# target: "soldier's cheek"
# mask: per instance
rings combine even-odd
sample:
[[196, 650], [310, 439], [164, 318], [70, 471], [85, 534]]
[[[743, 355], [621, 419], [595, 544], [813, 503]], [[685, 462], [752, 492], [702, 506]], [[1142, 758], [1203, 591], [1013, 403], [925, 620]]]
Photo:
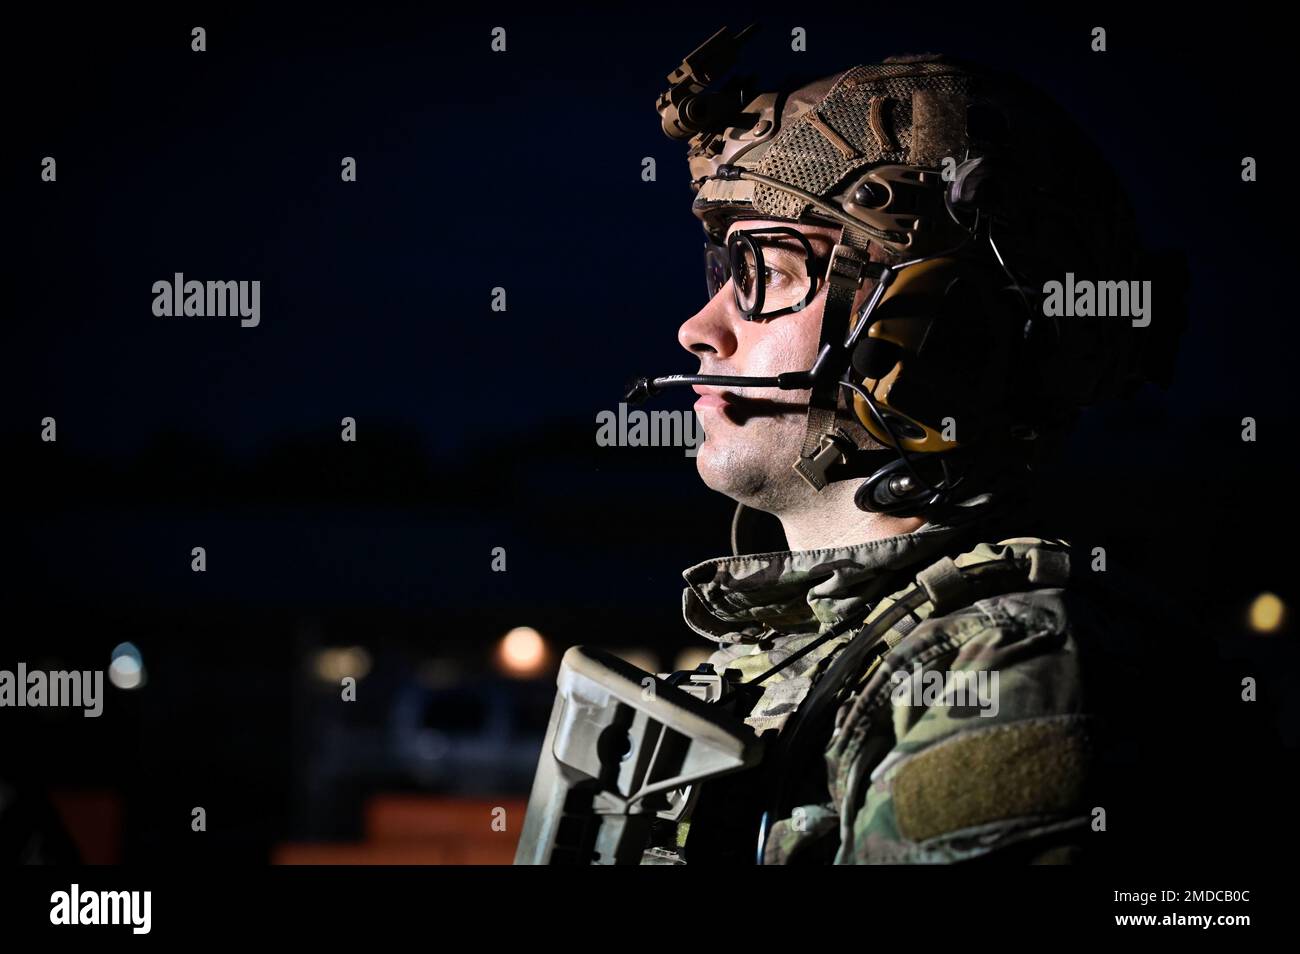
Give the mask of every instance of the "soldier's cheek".
[[[774, 375], [790, 371], [802, 371], [810, 368], [816, 356], [820, 339], [820, 320], [806, 314], [796, 314], [775, 319], [758, 327], [750, 340], [742, 342], [742, 351], [737, 355], [747, 368], [743, 373], [755, 375]], [[789, 397], [789, 393], [774, 390], [761, 396], [776, 400]]]

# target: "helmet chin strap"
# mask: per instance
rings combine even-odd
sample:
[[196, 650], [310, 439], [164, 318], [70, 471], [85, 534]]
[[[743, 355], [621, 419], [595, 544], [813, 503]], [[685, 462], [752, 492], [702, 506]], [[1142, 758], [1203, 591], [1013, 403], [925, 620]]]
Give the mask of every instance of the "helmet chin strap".
[[866, 275], [869, 262], [866, 233], [846, 226], [841, 231], [840, 242], [834, 246], [826, 276], [827, 288], [820, 331], [819, 358], [825, 355], [826, 365], [812, 383], [803, 441], [793, 468], [798, 475], [815, 490], [822, 491], [829, 481], [827, 473], [831, 467], [845, 463], [857, 445], [836, 425], [836, 415], [840, 394], [840, 379], [849, 364], [849, 350], [844, 347], [849, 331], [849, 320], [857, 294]]

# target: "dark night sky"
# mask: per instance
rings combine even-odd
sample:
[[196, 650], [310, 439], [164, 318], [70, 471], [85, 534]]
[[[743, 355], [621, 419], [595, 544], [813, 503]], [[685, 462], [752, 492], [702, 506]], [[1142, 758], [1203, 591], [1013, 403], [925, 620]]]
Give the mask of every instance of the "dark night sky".
[[[15, 220], [24, 226], [8, 378], [19, 386], [4, 423], [18, 433], [29, 415], [59, 414], [76, 448], [120, 457], [138, 452], [166, 428], [203, 436], [234, 453], [249, 453], [347, 414], [404, 428], [436, 454], [454, 453], [473, 439], [517, 440], [552, 426], [584, 428], [634, 370], [690, 366], [673, 341], [676, 326], [700, 304], [699, 234], [690, 212], [683, 149], [660, 134], [652, 104], [665, 75], [719, 18], [603, 14], [584, 17], [509, 17], [509, 53], [488, 51], [490, 20], [414, 15], [208, 18], [209, 53], [188, 51], [188, 17], [118, 21], [105, 33], [86, 20], [23, 40], [48, 58], [47, 82], [24, 84], [11, 158], [19, 166], [53, 153], [60, 162], [57, 188], [21, 182]], [[1197, 318], [1169, 406], [1189, 418], [1228, 399], [1260, 414], [1289, 397], [1286, 348], [1257, 349], [1255, 336], [1222, 333], [1267, 310], [1276, 277], [1259, 268], [1247, 282], [1237, 273], [1266, 233], [1280, 181], [1262, 160], [1262, 181], [1246, 187], [1235, 174], [1241, 156], [1266, 149], [1274, 107], [1264, 91], [1275, 60], [1252, 65], [1249, 81], [1229, 82], [1231, 55], [1198, 70], [1178, 40], [1199, 38], [1200, 24], [1113, 22], [1107, 54], [1089, 53], [1084, 18], [1026, 19], [1013, 34], [955, 18], [892, 14], [853, 30], [810, 19], [811, 52], [789, 53], [786, 20], [768, 18], [748, 53], [761, 78], [827, 73], [898, 50], [941, 49], [1017, 70], [1063, 100], [1129, 183], [1150, 243], [1188, 249], [1197, 290]], [[150, 284], [178, 270], [194, 277], [262, 278], [264, 323], [246, 331], [229, 322], [159, 321], [149, 312]], [[344, 186], [337, 175], [342, 154], [359, 159], [359, 182]], [[489, 289], [499, 284], [510, 294], [506, 316], [488, 310]], [[641, 157], [657, 158], [659, 182], [640, 182]]]

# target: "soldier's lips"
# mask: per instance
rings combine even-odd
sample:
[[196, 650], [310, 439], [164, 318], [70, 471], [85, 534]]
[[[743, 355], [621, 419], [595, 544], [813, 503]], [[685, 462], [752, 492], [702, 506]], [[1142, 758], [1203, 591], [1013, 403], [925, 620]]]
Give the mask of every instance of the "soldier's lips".
[[699, 395], [694, 405], [695, 409], [711, 408], [720, 409], [725, 407], [729, 404], [738, 400], [737, 396], [730, 392], [695, 384], [692, 389]]
[[707, 394], [699, 397], [694, 404], [694, 409], [699, 410], [706, 408], [719, 409], [727, 407], [728, 400], [718, 395]]

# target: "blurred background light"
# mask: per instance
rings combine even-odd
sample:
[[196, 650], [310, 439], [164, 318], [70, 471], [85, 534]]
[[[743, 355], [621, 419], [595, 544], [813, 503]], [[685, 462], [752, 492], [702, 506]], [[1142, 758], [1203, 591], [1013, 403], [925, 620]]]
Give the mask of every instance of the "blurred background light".
[[689, 670], [694, 670], [702, 663], [706, 662], [715, 650], [710, 646], [684, 648], [677, 655], [674, 662], [674, 671]]
[[359, 681], [371, 671], [372, 661], [369, 652], [361, 646], [351, 647], [335, 647], [320, 650], [316, 655], [314, 663], [315, 673], [320, 680], [327, 683], [337, 683], [345, 677], [351, 676]]
[[133, 643], [124, 642], [119, 644], [112, 650], [109, 671], [109, 679], [112, 685], [120, 689], [129, 690], [141, 688], [145, 683], [146, 679], [142, 656], [139, 650]]
[[497, 660], [500, 667], [505, 674], [515, 678], [533, 678], [545, 670], [549, 655], [545, 640], [537, 630], [531, 627], [522, 626], [511, 629], [500, 641], [497, 652]]
[[650, 673], [658, 673], [660, 665], [658, 654], [644, 648], [617, 648], [609, 651], [614, 655], [628, 663]]
[[1265, 592], [1256, 597], [1249, 609], [1249, 626], [1258, 633], [1269, 633], [1274, 632], [1280, 628], [1285, 617], [1285, 605], [1279, 597], [1270, 592]]

